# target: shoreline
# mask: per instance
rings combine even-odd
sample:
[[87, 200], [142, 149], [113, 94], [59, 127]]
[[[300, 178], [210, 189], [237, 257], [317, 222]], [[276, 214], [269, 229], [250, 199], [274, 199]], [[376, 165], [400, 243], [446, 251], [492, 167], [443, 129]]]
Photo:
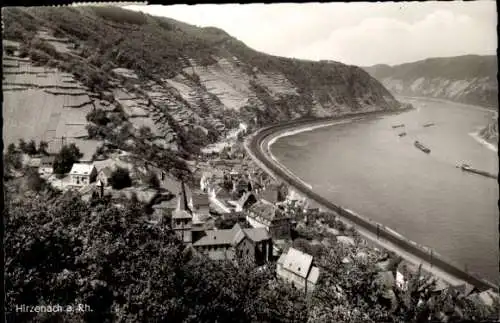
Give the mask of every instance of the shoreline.
[[[338, 117], [322, 118], [303, 120], [263, 128], [252, 134], [245, 142], [245, 149], [261, 168], [272, 175], [275, 179], [279, 178], [307, 199], [311, 200], [323, 208], [333, 211], [354, 227], [363, 237], [388, 250], [392, 250], [408, 261], [418, 266], [422, 263], [422, 269], [451, 285], [457, 285], [468, 282], [485, 290], [491, 288], [497, 291], [496, 284], [461, 270], [459, 266], [449, 261], [431, 249], [408, 239], [393, 230], [360, 215], [344, 207], [338, 206], [315, 193], [310, 185], [306, 183], [281, 164], [270, 152], [270, 146], [281, 138], [302, 132], [339, 124], [349, 123], [363, 118], [370, 115], [385, 115], [406, 112], [412, 108], [392, 111], [377, 111], [359, 114], [351, 114]], [[381, 228], [384, 235], [382, 242], [378, 233]], [[255, 155], [262, 155], [260, 159]], [[377, 235], [373, 233], [375, 227]], [[253, 153], [250, 147], [254, 148]]]
[[479, 143], [488, 149], [494, 152], [498, 152], [498, 147], [491, 143], [481, 137], [479, 131], [477, 131], [475, 132], [469, 133], [470, 136]]
[[482, 106], [453, 101], [439, 98], [416, 96], [395, 95], [396, 98], [399, 98], [398, 101], [401, 101], [405, 99], [416, 100], [421, 100], [432, 101], [442, 103], [458, 105], [462, 107], [469, 108], [470, 108], [487, 112], [497, 113], [499, 109], [492, 109]]

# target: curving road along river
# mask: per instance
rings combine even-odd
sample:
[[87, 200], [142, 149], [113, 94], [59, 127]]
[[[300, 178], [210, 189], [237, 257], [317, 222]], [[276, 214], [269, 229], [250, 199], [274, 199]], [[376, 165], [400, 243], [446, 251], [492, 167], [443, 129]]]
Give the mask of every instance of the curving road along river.
[[[342, 117], [317, 119], [302, 119], [283, 124], [274, 125], [261, 129], [246, 139], [245, 147], [250, 155], [261, 167], [272, 175], [282, 180], [295, 189], [321, 206], [338, 214], [345, 220], [355, 225], [359, 232], [364, 236], [385, 248], [390, 249], [398, 253], [404, 258], [416, 264], [422, 264], [424, 269], [435, 274], [451, 284], [466, 282], [471, 284], [482, 290], [493, 288], [498, 292], [498, 287], [494, 284], [474, 276], [445, 261], [429, 250], [403, 237], [390, 229], [386, 229], [381, 225], [365, 218], [328, 200], [311, 190], [311, 188], [274, 159], [268, 150], [270, 142], [274, 141], [279, 135], [302, 128], [318, 127], [325, 126], [361, 116], [346, 115]], [[382, 114], [376, 112], [371, 114]]]

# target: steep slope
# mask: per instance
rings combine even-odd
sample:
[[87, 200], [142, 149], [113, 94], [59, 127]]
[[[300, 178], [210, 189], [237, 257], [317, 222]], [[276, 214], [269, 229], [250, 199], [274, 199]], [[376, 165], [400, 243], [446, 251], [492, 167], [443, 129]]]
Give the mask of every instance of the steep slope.
[[388, 90], [397, 95], [420, 96], [444, 99], [469, 104], [478, 105], [494, 109], [498, 107], [497, 58], [493, 56], [467, 55], [463, 56], [444, 58], [431, 58], [424, 60], [395, 66], [379, 65], [363, 68], [383, 84]]
[[[4, 60], [16, 56], [28, 58], [32, 64], [51, 67], [60, 72], [71, 73], [89, 92], [97, 94], [94, 103], [102, 101], [122, 112], [131, 124], [136, 135], [140, 128], [147, 127], [150, 131], [150, 143], [164, 149], [181, 150], [189, 153], [198, 152], [203, 147], [218, 140], [243, 123], [251, 127], [306, 116], [331, 116], [354, 112], [397, 109], [402, 106], [381, 84], [360, 68], [335, 62], [311, 62], [272, 56], [252, 50], [220, 29], [214, 28], [199, 28], [167, 18], [156, 17], [115, 7], [40, 7], [36, 8], [10, 8], [2, 10], [5, 39], [19, 42], [17, 53], [5, 56]], [[22, 115], [8, 113], [21, 108], [4, 106], [4, 118], [24, 122]], [[17, 79], [4, 78], [4, 85], [17, 86], [23, 71], [13, 71]], [[33, 87], [32, 79], [22, 82], [24, 89]], [[11, 96], [24, 96], [22, 91], [12, 91]], [[22, 102], [14, 98], [11, 102]]]

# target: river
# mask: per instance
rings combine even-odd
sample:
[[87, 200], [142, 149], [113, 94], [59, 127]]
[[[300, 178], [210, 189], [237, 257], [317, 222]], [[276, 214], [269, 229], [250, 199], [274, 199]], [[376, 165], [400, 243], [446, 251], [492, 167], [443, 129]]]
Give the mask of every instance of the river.
[[[496, 151], [476, 140], [472, 135], [491, 121], [492, 112], [454, 103], [405, 98], [404, 100], [413, 104], [416, 109], [395, 115], [371, 116], [351, 123], [335, 125], [280, 138], [271, 147], [272, 154], [292, 172], [312, 186], [316, 192], [336, 203], [394, 229], [410, 239], [432, 248], [447, 259], [470, 272], [493, 282], [499, 282], [498, 251], [499, 247], [498, 226], [499, 213], [497, 204], [499, 195], [498, 184], [496, 180], [464, 172], [454, 166], [460, 163], [466, 163], [476, 168], [498, 174], [498, 156]], [[416, 139], [432, 150], [430, 154], [425, 154], [413, 145]], [[404, 128], [391, 128], [397, 124], [405, 124]], [[433, 127], [422, 127], [427, 123], [434, 123]], [[397, 135], [403, 131], [407, 133], [403, 138]]]

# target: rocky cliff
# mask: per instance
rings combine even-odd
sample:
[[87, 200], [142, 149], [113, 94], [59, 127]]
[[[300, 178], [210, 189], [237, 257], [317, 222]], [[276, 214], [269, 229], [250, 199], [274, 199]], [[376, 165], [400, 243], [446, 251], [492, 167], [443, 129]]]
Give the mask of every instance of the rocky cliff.
[[[200, 147], [216, 142], [243, 123], [251, 127], [306, 116], [331, 116], [354, 112], [397, 109], [402, 106], [381, 84], [360, 68], [336, 62], [313, 62], [272, 56], [253, 50], [218, 28], [200, 28], [170, 19], [157, 17], [113, 7], [39, 7], [35, 8], [8, 8], [3, 10], [4, 38], [11, 41], [6, 51], [4, 45], [4, 90], [9, 98], [4, 105], [4, 120], [11, 120], [22, 129], [32, 129], [31, 136], [41, 136], [52, 130], [58, 132], [53, 138], [73, 136], [68, 129], [77, 127], [79, 137], [87, 120], [83, 117], [90, 108], [100, 108], [112, 113], [119, 111], [128, 119], [136, 136], [140, 128], [148, 127], [151, 144], [164, 148], [188, 150], [192, 146]], [[7, 122], [4, 134], [16, 134]], [[49, 89], [58, 91], [57, 101]], [[94, 133], [102, 132], [94, 127]]]
[[498, 117], [496, 114], [492, 119], [490, 123], [483, 128], [479, 133], [480, 137], [485, 140], [489, 143], [494, 145], [498, 148]]
[[437, 98], [463, 103], [483, 106], [488, 108], [497, 109], [498, 103], [497, 64], [497, 58], [493, 56], [467, 55], [463, 56], [444, 58], [431, 58], [424, 60], [395, 66], [379, 65], [363, 68], [383, 84], [390, 91], [396, 95], [419, 96]]

